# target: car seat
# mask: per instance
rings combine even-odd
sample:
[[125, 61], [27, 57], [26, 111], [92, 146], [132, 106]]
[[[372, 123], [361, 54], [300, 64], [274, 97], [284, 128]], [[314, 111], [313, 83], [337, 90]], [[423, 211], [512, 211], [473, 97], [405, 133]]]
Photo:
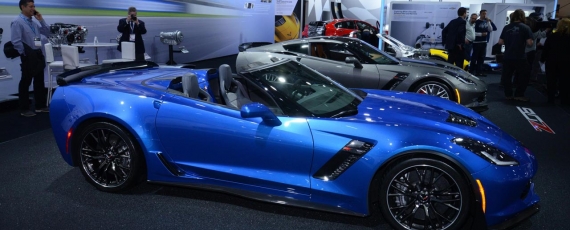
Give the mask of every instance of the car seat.
[[326, 52], [325, 52], [322, 44], [318, 44], [316, 45], [317, 51], [317, 56], [323, 58], [327, 58]]
[[200, 88], [199, 85], [197, 76], [193, 73], [188, 73], [182, 76], [182, 86], [183, 92], [186, 97], [199, 99], [208, 101], [212, 101], [212, 97], [210, 96], [208, 92], [203, 89]]
[[219, 67], [220, 89], [220, 93], [224, 102], [227, 106], [235, 108], [240, 109], [242, 105], [252, 102], [248, 97], [244, 87], [241, 83], [233, 78], [233, 74], [229, 65], [224, 64]]

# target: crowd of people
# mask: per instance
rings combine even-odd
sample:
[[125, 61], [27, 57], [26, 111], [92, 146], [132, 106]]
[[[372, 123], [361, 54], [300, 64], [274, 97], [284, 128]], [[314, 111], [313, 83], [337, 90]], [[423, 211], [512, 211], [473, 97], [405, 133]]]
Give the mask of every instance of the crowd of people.
[[[497, 44], [505, 47], [501, 62], [502, 66], [501, 83], [506, 100], [514, 100], [524, 102], [531, 101], [525, 94], [526, 89], [530, 81], [538, 81], [538, 75], [542, 70], [541, 65], [545, 66], [548, 103], [554, 103], [558, 96], [562, 105], [570, 105], [570, 74], [564, 71], [564, 65], [570, 64], [570, 18], [559, 19], [555, 28], [541, 28], [537, 19], [525, 16], [525, 12], [521, 9], [517, 9], [509, 16], [510, 22], [502, 30]], [[470, 62], [469, 72], [480, 77], [486, 76], [482, 69], [486, 54], [487, 46], [491, 32], [496, 31], [497, 27], [487, 15], [486, 9], [481, 10], [478, 15], [474, 13], [467, 19], [467, 9], [462, 7], [457, 10], [458, 18], [451, 20], [443, 30], [442, 35], [443, 42], [449, 55], [448, 62], [462, 68], [464, 59]]]
[[[41, 13], [36, 10], [34, 0], [19, 0], [19, 6], [21, 13], [11, 22], [11, 41], [15, 50], [18, 52], [21, 62], [21, 69], [22, 75], [19, 83], [18, 92], [20, 112], [21, 116], [28, 117], [34, 116], [40, 112], [49, 112], [49, 108], [46, 107], [47, 94], [44, 81], [44, 70], [46, 66], [45, 56], [42, 51], [42, 38], [46, 38], [50, 36], [50, 27], [45, 21]], [[135, 42], [135, 54], [136, 60], [144, 60], [144, 45], [142, 35], [147, 32], [143, 21], [137, 18], [137, 11], [135, 7], [129, 7], [127, 11], [127, 17], [120, 19], [116, 30], [121, 33], [120, 42]], [[29, 88], [33, 81], [35, 110], [30, 109], [29, 100]], [[121, 46], [119, 45], [117, 50], [121, 51]], [[34, 17], [39, 23], [33, 22]]]

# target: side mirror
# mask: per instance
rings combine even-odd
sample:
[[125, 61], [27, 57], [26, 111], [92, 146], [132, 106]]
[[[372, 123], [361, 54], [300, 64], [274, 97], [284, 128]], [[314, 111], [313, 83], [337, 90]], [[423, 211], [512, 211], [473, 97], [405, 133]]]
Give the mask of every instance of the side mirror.
[[248, 46], [247, 44], [243, 44], [239, 46], [238, 47], [239, 52], [243, 52], [247, 50]]
[[351, 63], [357, 68], [363, 68], [363, 66], [359, 61], [359, 60], [354, 57], [346, 57], [345, 59], [345, 63], [349, 64]]
[[250, 103], [242, 106], [240, 111], [241, 113], [241, 117], [246, 118], [253, 118], [260, 117], [262, 118], [264, 123], [269, 126], [278, 126], [282, 124], [282, 123], [272, 111], [264, 105], [260, 103]]

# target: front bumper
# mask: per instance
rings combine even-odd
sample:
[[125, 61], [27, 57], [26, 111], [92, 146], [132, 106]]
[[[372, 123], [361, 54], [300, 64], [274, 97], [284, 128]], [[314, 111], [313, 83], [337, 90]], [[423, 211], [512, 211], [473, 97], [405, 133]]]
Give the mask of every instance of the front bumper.
[[465, 106], [470, 108], [474, 108], [487, 107], [487, 91], [479, 92], [463, 92], [462, 94], [460, 90], [461, 99], [461, 103]]
[[519, 223], [524, 220], [529, 218], [538, 212], [539, 212], [540, 208], [540, 204], [536, 203], [525, 210], [519, 213], [512, 218], [506, 221], [496, 225], [492, 226], [489, 227], [490, 230], [501, 229], [507, 229]]
[[512, 167], [492, 166], [480, 172], [473, 174], [474, 179], [480, 179], [485, 192], [485, 198], [486, 202], [485, 211], [485, 218], [488, 226], [500, 229], [514, 225], [523, 220], [531, 216], [538, 211], [538, 207], [540, 199], [534, 191], [535, 184], [531, 180], [536, 172], [532, 163]]

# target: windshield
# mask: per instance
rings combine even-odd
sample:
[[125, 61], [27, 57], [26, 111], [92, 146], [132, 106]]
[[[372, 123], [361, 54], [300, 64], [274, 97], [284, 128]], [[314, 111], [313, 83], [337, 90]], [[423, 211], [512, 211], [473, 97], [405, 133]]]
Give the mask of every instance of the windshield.
[[334, 117], [347, 114], [354, 115], [357, 111], [357, 106], [363, 100], [351, 91], [333, 81], [317, 72], [293, 60], [288, 60], [266, 68], [250, 71], [249, 73], [257, 80], [262, 82], [269, 87], [270, 91], [276, 92], [284, 97], [287, 101], [301, 107], [313, 116], [320, 117]]
[[399, 62], [397, 59], [388, 54], [383, 52], [369, 44], [365, 42], [355, 41], [352, 41], [348, 42], [350, 48], [360, 56], [364, 56], [369, 58], [375, 62], [377, 64], [398, 64]]

